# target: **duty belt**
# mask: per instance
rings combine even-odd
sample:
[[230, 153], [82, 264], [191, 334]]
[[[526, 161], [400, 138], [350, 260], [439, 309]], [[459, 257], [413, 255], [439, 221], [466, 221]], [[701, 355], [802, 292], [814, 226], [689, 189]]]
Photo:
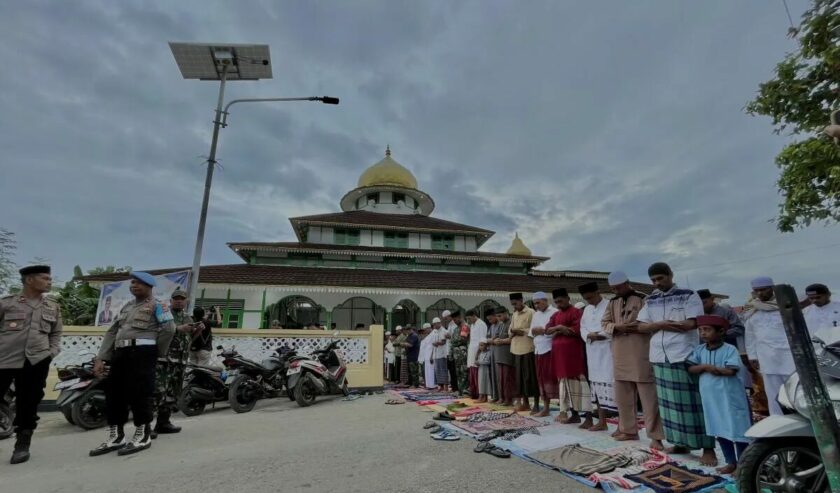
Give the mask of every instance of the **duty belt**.
[[124, 340], [119, 340], [115, 342], [115, 348], [122, 348], [138, 346], [153, 346], [157, 345], [156, 340], [152, 339], [128, 339]]

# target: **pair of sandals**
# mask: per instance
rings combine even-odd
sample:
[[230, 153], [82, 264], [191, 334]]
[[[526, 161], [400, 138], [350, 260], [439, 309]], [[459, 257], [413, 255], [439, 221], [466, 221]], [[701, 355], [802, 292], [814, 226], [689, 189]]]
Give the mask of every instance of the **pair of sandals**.
[[477, 444], [474, 448], [474, 452], [479, 453], [487, 453], [496, 457], [501, 458], [511, 458], [511, 453], [494, 445], [488, 441], [489, 442], [481, 442]]
[[432, 439], [440, 441], [455, 441], [460, 440], [460, 436], [453, 432], [446, 430], [442, 430], [436, 433], [433, 433], [430, 435]]
[[390, 405], [395, 405], [404, 404], [405, 402], [404, 400], [398, 399], [388, 399], [385, 403], [385, 404]]
[[454, 421], [456, 418], [450, 414], [449, 415], [448, 411], [444, 411], [436, 414], [432, 419], [438, 421]]
[[423, 429], [428, 431], [431, 434], [435, 434], [440, 432], [444, 429], [437, 423], [433, 421], [428, 421], [423, 427]]

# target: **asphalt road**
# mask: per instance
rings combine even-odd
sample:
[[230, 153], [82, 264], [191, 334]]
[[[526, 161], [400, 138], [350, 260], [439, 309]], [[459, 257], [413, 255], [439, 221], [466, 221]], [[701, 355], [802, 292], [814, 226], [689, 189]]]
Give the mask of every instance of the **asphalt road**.
[[465, 438], [457, 442], [436, 442], [421, 427], [431, 416], [412, 404], [385, 406], [386, 396], [379, 394], [348, 402], [340, 401], [340, 397], [324, 398], [309, 408], [301, 408], [284, 398], [262, 402], [249, 414], [235, 414], [225, 406], [190, 419], [176, 414], [173, 420], [184, 428], [180, 434], [160, 436], [149, 450], [125, 458], [114, 454], [96, 458], [88, 457], [88, 451], [105, 439], [105, 430], [85, 432], [66, 423], [59, 413], [45, 413], [33, 440], [32, 457], [28, 463], [12, 466], [8, 464], [14, 440], [0, 440], [0, 491], [20, 493], [176, 491], [180, 493], [244, 492], [476, 492], [489, 493], [513, 490], [533, 492], [595, 491], [552, 471], [516, 458], [502, 459], [472, 452], [475, 441]]

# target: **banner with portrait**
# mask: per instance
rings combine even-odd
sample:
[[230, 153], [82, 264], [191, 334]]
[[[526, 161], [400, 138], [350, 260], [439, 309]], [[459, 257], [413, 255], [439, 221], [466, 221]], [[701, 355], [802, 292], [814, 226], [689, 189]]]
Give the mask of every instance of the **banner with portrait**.
[[[131, 280], [127, 280], [105, 284], [102, 288], [98, 305], [95, 326], [109, 326], [115, 321], [123, 306], [134, 298], [129, 289]], [[156, 285], [152, 293], [156, 299], [168, 304], [172, 294], [177, 289], [188, 290], [190, 285], [190, 271], [179, 271], [155, 276]]]

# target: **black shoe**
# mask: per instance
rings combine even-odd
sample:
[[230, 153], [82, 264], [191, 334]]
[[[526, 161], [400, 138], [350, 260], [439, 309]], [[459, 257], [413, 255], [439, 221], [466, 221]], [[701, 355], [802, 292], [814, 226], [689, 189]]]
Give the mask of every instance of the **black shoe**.
[[122, 449], [126, 444], [124, 432], [122, 426], [112, 425], [114, 426], [109, 426], [108, 439], [96, 448], [90, 451], [89, 454], [92, 457], [103, 455], [113, 451]]
[[162, 434], [170, 434], [179, 433], [182, 427], [176, 426], [169, 421], [164, 422], [158, 422], [155, 427], [153, 431], [153, 435]]
[[136, 453], [143, 450], [148, 449], [151, 445], [151, 428], [150, 424], [137, 426], [134, 434], [131, 440], [122, 448], [118, 451], [118, 455], [122, 456]]
[[14, 464], [19, 464], [28, 461], [30, 457], [29, 447], [30, 447], [33, 430], [19, 430], [16, 435], [16, 440], [13, 453], [9, 463]]

